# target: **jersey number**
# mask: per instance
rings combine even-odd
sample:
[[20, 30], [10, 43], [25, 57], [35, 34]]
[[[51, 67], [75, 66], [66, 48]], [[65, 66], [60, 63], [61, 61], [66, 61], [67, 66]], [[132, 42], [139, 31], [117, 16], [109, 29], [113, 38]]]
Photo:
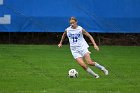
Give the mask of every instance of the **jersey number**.
[[77, 42], [78, 37], [73, 37], [73, 42]]

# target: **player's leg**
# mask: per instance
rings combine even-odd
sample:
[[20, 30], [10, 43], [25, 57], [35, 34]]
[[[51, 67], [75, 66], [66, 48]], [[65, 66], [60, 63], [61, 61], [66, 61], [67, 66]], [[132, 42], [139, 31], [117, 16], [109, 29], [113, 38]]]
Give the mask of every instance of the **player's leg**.
[[78, 57], [77, 59], [76, 57], [76, 60], [80, 66], [90, 74], [96, 78], [99, 78], [98, 74], [97, 74], [90, 69], [84, 62], [82, 57]]
[[98, 68], [104, 72], [106, 76], [107, 74], [108, 76], [108, 70], [106, 70], [104, 66], [101, 65], [94, 61], [93, 62], [90, 56], [90, 53], [88, 51], [84, 56], [85, 59], [88, 65], [94, 66]]

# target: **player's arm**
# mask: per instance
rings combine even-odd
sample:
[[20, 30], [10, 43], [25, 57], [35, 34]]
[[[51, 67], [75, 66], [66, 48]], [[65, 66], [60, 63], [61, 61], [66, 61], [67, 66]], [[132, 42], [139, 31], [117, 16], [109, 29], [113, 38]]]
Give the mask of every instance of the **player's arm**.
[[68, 31], [65, 31], [62, 36], [60, 41], [58, 45], [58, 47], [62, 47], [62, 44], [66, 36], [67, 32]]
[[94, 47], [98, 52], [99, 50], [99, 48], [95, 42], [94, 38], [84, 29], [83, 28], [82, 33], [89, 38], [94, 46]]

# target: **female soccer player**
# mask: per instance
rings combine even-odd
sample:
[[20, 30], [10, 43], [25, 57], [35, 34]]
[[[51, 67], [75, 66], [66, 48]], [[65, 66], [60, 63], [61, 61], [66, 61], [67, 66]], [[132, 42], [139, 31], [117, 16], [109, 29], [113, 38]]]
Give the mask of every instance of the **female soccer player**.
[[62, 47], [62, 43], [64, 40], [66, 36], [66, 34], [68, 38], [70, 43], [70, 49], [72, 54], [74, 58], [82, 68], [88, 72], [90, 74], [96, 78], [99, 78], [99, 75], [92, 71], [85, 63], [83, 59], [84, 58], [88, 65], [94, 66], [98, 68], [103, 71], [105, 75], [108, 75], [108, 70], [104, 69], [106, 68], [102, 66], [101, 65], [94, 61], [90, 58], [90, 52], [88, 50], [89, 45], [87, 43], [83, 37], [83, 34], [88, 37], [91, 41], [94, 47], [98, 52], [99, 50], [99, 48], [95, 42], [92, 36], [80, 26], [77, 25], [77, 19], [75, 17], [71, 17], [69, 21], [70, 23], [70, 27], [68, 27], [65, 31], [62, 36], [59, 45], [58, 43], [58, 47]]

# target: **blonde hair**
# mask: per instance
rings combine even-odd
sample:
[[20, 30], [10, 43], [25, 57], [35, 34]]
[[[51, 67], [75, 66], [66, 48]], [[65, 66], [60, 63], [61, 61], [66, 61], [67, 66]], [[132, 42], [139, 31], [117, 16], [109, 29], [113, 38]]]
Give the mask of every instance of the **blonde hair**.
[[73, 20], [76, 22], [77, 22], [77, 19], [75, 17], [71, 17], [70, 20], [70, 21]]

